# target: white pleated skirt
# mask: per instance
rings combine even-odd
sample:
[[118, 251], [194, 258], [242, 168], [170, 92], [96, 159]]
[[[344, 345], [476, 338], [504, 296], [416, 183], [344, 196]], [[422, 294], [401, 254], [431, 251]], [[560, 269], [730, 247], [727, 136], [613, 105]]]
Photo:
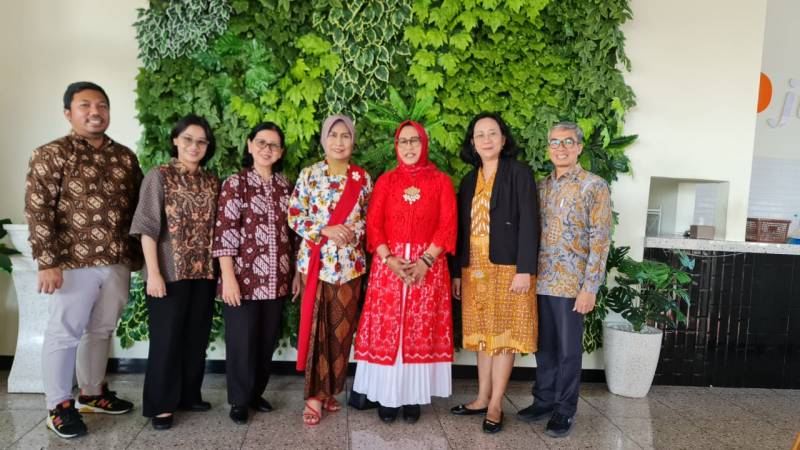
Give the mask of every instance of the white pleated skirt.
[[425, 404], [430, 404], [432, 396], [441, 397], [450, 397], [452, 389], [451, 362], [411, 364], [403, 364], [402, 359], [402, 353], [400, 350], [393, 366], [376, 364], [364, 361], [357, 361], [357, 368], [353, 388], [356, 392], [365, 394], [369, 400], [378, 402], [384, 407], [399, 407], [404, 405]]

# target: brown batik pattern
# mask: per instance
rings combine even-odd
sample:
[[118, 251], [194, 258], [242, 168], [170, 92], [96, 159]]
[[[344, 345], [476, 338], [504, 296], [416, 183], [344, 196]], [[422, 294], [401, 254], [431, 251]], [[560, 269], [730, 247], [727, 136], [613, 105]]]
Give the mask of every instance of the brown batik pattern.
[[336, 395], [343, 391], [346, 379], [351, 346], [353, 339], [359, 300], [361, 293], [362, 276], [339, 285], [319, 281], [312, 322], [310, 341], [311, 348], [308, 354], [305, 375], [305, 398], [316, 397], [323, 400]]
[[26, 178], [25, 213], [30, 231], [29, 241], [40, 270], [56, 267], [64, 269], [109, 265], [121, 263], [137, 270], [141, 264], [141, 250], [137, 242], [130, 239], [128, 235], [142, 177], [142, 173], [134, 152], [106, 137], [100, 149], [94, 147], [82, 137], [72, 133], [35, 149], [29, 164], [29, 171]]
[[214, 279], [213, 260], [211, 254], [216, 206], [216, 202], [219, 190], [219, 181], [214, 175], [202, 169], [195, 173], [190, 173], [174, 158], [171, 163], [160, 167], [161, 174], [164, 181], [164, 205], [168, 231], [170, 233], [175, 265], [176, 279]]

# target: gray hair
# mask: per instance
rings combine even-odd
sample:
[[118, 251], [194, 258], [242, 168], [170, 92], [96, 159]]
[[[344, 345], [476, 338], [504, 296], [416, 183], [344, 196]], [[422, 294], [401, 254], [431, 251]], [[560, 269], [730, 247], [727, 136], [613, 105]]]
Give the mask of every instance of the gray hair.
[[577, 123], [569, 121], [562, 121], [552, 126], [549, 131], [548, 136], [556, 129], [566, 130], [575, 132], [577, 139], [579, 144], [583, 143], [584, 137], [583, 131]]

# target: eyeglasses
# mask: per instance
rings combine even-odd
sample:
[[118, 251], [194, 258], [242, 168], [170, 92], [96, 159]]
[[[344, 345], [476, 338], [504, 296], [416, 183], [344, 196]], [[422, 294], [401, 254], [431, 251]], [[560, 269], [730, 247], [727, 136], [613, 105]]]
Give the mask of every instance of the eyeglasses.
[[572, 149], [577, 143], [575, 139], [568, 137], [569, 138], [559, 139], [553, 138], [549, 140], [549, 147], [552, 149], [558, 149], [562, 145], [567, 149]]
[[482, 140], [488, 140], [493, 142], [499, 140], [500, 136], [501, 138], [501, 133], [498, 131], [491, 131], [485, 134], [483, 133], [476, 134], [473, 136], [473, 140], [477, 141]]
[[405, 146], [415, 147], [419, 146], [421, 143], [421, 139], [418, 137], [413, 137], [407, 139], [403, 138], [396, 140], [398, 147], [407, 147]]
[[193, 139], [192, 137], [185, 135], [181, 135], [180, 138], [185, 147], [190, 147], [196, 144], [197, 148], [204, 149], [208, 147], [209, 141], [202, 139]]
[[256, 139], [251, 141], [258, 149], [262, 150], [267, 148], [271, 151], [277, 151], [282, 148], [280, 144], [273, 142], [269, 142], [263, 139]]

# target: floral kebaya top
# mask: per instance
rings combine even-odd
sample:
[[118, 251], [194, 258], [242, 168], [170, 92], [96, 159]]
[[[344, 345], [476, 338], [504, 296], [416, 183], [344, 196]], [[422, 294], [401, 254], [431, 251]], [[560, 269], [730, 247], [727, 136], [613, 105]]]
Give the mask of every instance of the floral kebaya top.
[[596, 293], [604, 281], [606, 261], [609, 250], [612, 213], [609, 188], [602, 178], [583, 169], [578, 165], [557, 179], [554, 172], [539, 182], [541, 230], [537, 284], [537, 294], [573, 298], [581, 291]]
[[[292, 187], [282, 174], [274, 174], [266, 181], [254, 169], [248, 168], [226, 179], [219, 196], [212, 254], [215, 258], [229, 256], [233, 258], [235, 274], [243, 300], [255, 300], [278, 299], [289, 293], [292, 273], [292, 236], [287, 223], [288, 201]], [[218, 284], [218, 295], [222, 294], [222, 278]]]
[[[324, 160], [304, 168], [299, 174], [294, 191], [289, 201], [289, 212], [288, 219], [289, 225], [303, 240], [297, 255], [297, 270], [307, 275], [311, 250], [308, 241], [319, 242], [322, 236], [321, 231], [328, 223], [330, 216], [345, 189], [346, 175], [328, 175], [328, 165]], [[347, 217], [345, 224], [353, 228], [357, 239], [355, 243], [340, 248], [332, 241], [327, 241], [321, 248], [321, 265], [319, 279], [330, 284], [341, 284], [363, 275], [366, 271], [366, 261], [363, 246], [367, 203], [372, 190], [372, 183], [369, 175], [364, 172], [367, 179], [359, 195], [357, 204]]]

